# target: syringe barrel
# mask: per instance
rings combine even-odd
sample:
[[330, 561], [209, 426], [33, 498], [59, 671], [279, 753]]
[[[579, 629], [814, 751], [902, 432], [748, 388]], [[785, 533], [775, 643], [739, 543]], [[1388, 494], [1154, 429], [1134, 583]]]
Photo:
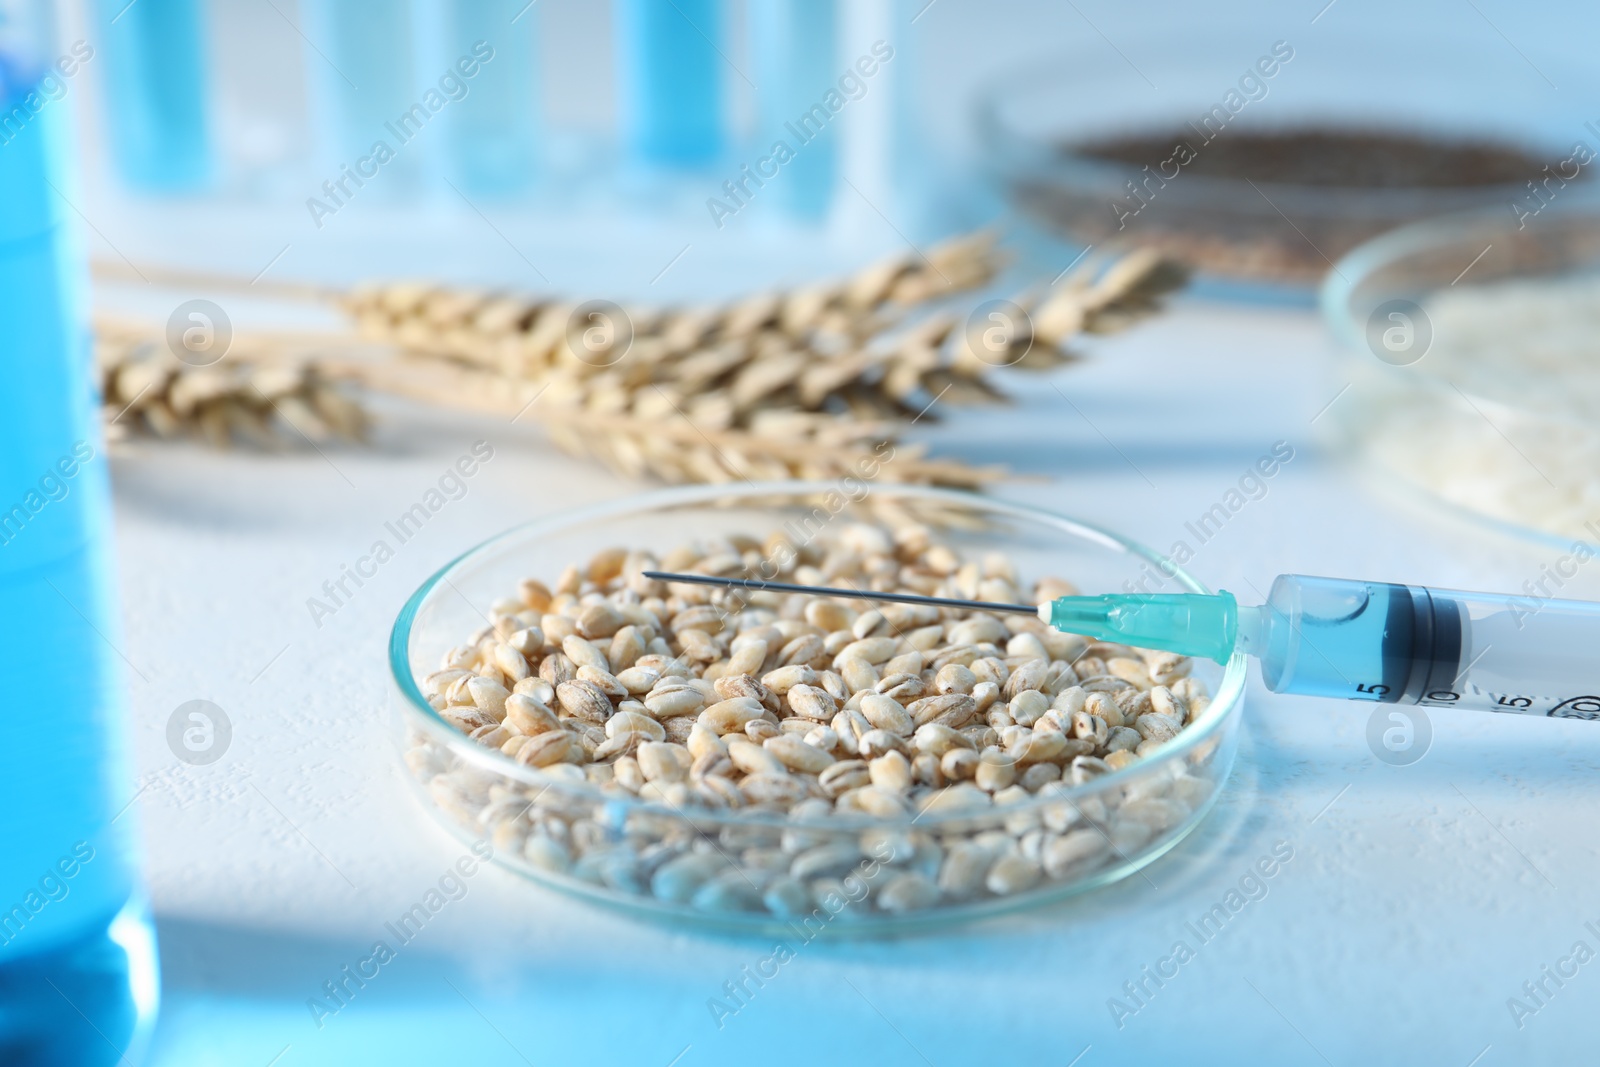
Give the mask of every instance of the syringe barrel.
[[1540, 597], [1467, 592], [1385, 583], [1286, 575], [1276, 580], [1263, 613], [1260, 655], [1264, 681], [1271, 690], [1351, 699], [1600, 720], [1600, 604]]

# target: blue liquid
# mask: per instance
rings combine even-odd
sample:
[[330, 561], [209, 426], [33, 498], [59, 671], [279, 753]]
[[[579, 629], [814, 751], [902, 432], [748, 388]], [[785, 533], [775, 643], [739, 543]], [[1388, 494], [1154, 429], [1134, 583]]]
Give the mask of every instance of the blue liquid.
[[[93, 406], [77, 262], [61, 219], [64, 207], [46, 182], [62, 187], [68, 108], [51, 104], [0, 139], [0, 367], [5, 387], [0, 393], [0, 683], [9, 693], [41, 692], [40, 679], [49, 679], [47, 707], [25, 698], [7, 701], [0, 728], [0, 1064], [110, 1064], [136, 1054], [153, 1018], [158, 993], [154, 939], [137, 885], [132, 835], [136, 812], [123, 812], [134, 793], [124, 765], [120, 663], [108, 640], [120, 643], [112, 582], [107, 471]], [[0, 57], [0, 100], [21, 81]]]
[[1410, 600], [1404, 586], [1293, 575], [1278, 577], [1271, 590], [1267, 606], [1261, 610], [1263, 640], [1258, 641], [1261, 666], [1264, 683], [1273, 691], [1336, 698], [1379, 699], [1355, 688], [1361, 685], [1404, 689], [1403, 679], [1385, 678], [1385, 650], [1395, 644], [1397, 616], [1391, 609], [1397, 595], [1403, 598], [1405, 632], [1398, 644], [1410, 639]]
[[718, 0], [621, 0], [615, 7], [619, 38], [618, 54], [627, 149], [635, 160], [648, 165], [693, 166], [716, 161], [724, 147], [723, 89], [722, 3]]
[[786, 142], [797, 154], [757, 197], [769, 197], [787, 214], [807, 222], [821, 221], [833, 199], [837, 166], [837, 135], [831, 123], [802, 145], [785, 124], [796, 123], [834, 87], [843, 67], [836, 60], [836, 5], [834, 0], [756, 0], [750, 7], [758, 88], [759, 132], [753, 151], [766, 155], [776, 140]]
[[466, 97], [449, 105], [452, 123], [452, 164], [458, 180], [467, 191], [499, 196], [527, 188], [533, 180], [537, 163], [535, 21], [538, 11], [525, 0], [452, 0], [451, 27], [456, 47], [448, 59], [453, 64], [462, 56], [471, 57], [474, 42], [483, 41], [493, 48], [493, 60], [480, 66], [474, 78], [459, 78], [467, 90]]
[[202, 27], [199, 0], [138, 0], [129, 7], [128, 0], [96, 0], [100, 40], [95, 41], [104, 60], [105, 122], [117, 168], [125, 182], [136, 188], [161, 192], [190, 190], [205, 185], [213, 175], [212, 149], [208, 128], [205, 58], [208, 50]]
[[428, 129], [441, 120], [424, 109], [403, 122], [441, 71], [419, 80], [414, 69], [415, 12], [410, 0], [319, 0], [312, 23], [319, 34], [327, 59], [308, 48], [304, 60], [324, 92], [321, 107], [327, 127], [327, 141], [332, 153], [329, 176], [336, 179], [339, 166], [355, 167], [381, 141], [395, 156], [367, 180], [376, 193], [362, 186], [357, 196], [390, 199], [413, 191], [422, 183], [425, 155], [422, 147], [412, 140], [420, 137], [424, 143], [440, 136]]

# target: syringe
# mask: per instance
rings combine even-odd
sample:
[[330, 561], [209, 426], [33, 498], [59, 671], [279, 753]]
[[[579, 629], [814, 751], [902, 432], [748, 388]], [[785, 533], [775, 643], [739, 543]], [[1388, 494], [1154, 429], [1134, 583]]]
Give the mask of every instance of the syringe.
[[1278, 576], [1263, 606], [1240, 606], [1232, 594], [1118, 594], [1063, 597], [1035, 606], [649, 571], [645, 577], [668, 581], [1035, 615], [1053, 628], [1091, 638], [1227, 662], [1236, 651], [1258, 658], [1266, 687], [1273, 692], [1581, 719], [1600, 720], [1600, 604], [1437, 589], [1420, 586], [1293, 575]]

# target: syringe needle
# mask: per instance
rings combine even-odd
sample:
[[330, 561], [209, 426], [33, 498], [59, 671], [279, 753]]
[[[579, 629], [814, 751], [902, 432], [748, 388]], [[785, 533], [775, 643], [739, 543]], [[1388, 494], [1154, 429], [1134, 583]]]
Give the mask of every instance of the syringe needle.
[[1005, 612], [1038, 616], [1040, 608], [1033, 606], [924, 596], [915, 594], [887, 593], [846, 588], [834, 588], [752, 579], [650, 571], [644, 571], [642, 576], [655, 580], [788, 593], [798, 593], [829, 597], [837, 597], [983, 611]]
[[1063, 597], [1036, 606], [813, 586], [752, 579], [646, 571], [642, 575], [655, 580], [749, 589], [1031, 615], [1064, 632], [1189, 655], [1201, 655], [1223, 662], [1232, 654], [1237, 610], [1232, 595], [1174, 594], [1125, 594]]

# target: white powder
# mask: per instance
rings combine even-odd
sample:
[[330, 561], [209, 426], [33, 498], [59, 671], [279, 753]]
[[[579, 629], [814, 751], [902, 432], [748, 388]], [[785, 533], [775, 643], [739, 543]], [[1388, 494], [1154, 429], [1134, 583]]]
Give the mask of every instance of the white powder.
[[1600, 274], [1548, 280], [1524, 280], [1442, 290], [1422, 302], [1434, 333], [1431, 348], [1419, 363], [1399, 369], [1364, 360], [1343, 419], [1353, 444], [1405, 479], [1467, 510], [1561, 536], [1592, 537], [1585, 525], [1600, 516]]

